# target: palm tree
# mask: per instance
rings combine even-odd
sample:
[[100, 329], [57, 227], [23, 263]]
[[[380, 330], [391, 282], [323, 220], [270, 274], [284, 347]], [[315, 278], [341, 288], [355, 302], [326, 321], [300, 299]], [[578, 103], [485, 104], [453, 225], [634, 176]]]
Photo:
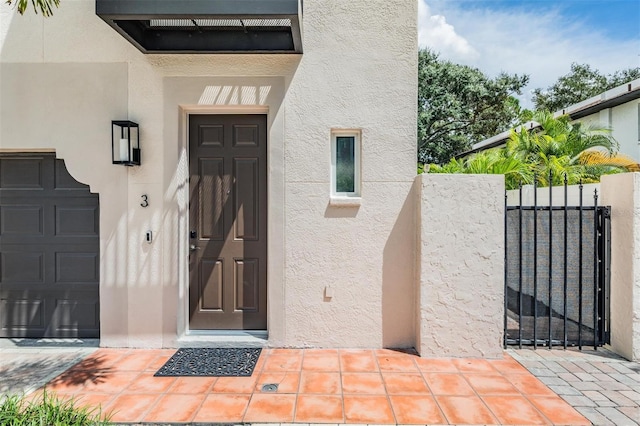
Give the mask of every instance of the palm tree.
[[504, 149], [491, 149], [475, 154], [471, 155], [463, 159], [453, 159], [448, 163], [442, 166], [436, 165], [430, 165], [428, 171], [431, 173], [455, 173], [478, 174], [503, 174], [505, 177], [505, 186], [509, 189], [514, 189], [521, 183], [533, 183], [533, 170], [531, 166], [520, 158], [516, 156], [504, 156]]
[[22, 16], [28, 7], [29, 3], [31, 3], [36, 14], [38, 13], [38, 10], [46, 17], [52, 16], [53, 12], [53, 7], [59, 7], [59, 0], [5, 0], [10, 5], [15, 3], [18, 11]]
[[533, 116], [533, 121], [540, 125], [540, 130], [530, 131], [523, 129], [518, 132], [512, 131], [507, 147], [512, 150], [535, 156], [539, 153], [543, 153], [548, 156], [553, 155], [558, 156], [567, 155], [576, 160], [580, 154], [587, 150], [597, 149], [614, 155], [619, 148], [618, 144], [612, 136], [610, 129], [593, 124], [586, 124], [578, 122], [571, 123], [568, 115], [557, 117], [546, 111], [536, 111]]
[[540, 178], [540, 184], [545, 186], [550, 184], [548, 177], [551, 171], [552, 177], [551, 185], [559, 185], [563, 183], [565, 174], [570, 185], [581, 182], [598, 182], [602, 174], [618, 173], [622, 171], [639, 171], [640, 167], [632, 158], [618, 153], [619, 144], [611, 135], [610, 129], [594, 124], [586, 124], [578, 122], [571, 122], [568, 115], [557, 117], [546, 111], [536, 111], [532, 119], [540, 125], [540, 130], [528, 131], [524, 129], [518, 131], [512, 130], [509, 140], [505, 149], [505, 155], [518, 157], [531, 164], [535, 172]]
[[443, 166], [431, 165], [428, 171], [432, 173], [457, 173], [504, 174], [506, 189], [515, 189], [520, 184], [532, 184], [536, 175], [539, 186], [562, 185], [566, 176], [568, 184], [598, 182], [601, 175], [629, 171], [640, 171], [640, 165], [631, 158], [618, 153], [618, 144], [610, 134], [610, 130], [593, 124], [572, 123], [568, 116], [555, 117], [550, 113], [537, 111], [532, 119], [540, 125], [540, 129], [530, 130], [523, 128], [519, 130], [512, 129], [509, 139], [505, 147], [493, 149], [474, 154], [462, 159], [453, 159]]

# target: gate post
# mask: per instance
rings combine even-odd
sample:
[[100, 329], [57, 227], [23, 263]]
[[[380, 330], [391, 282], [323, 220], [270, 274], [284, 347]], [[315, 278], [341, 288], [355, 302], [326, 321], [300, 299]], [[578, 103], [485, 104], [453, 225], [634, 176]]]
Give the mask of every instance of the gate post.
[[632, 361], [640, 361], [640, 173], [626, 173], [603, 176], [601, 179], [602, 205], [611, 206], [611, 255], [610, 316], [611, 345], [613, 350], [617, 353]]
[[503, 175], [424, 174], [418, 176], [419, 195], [417, 221], [419, 229], [418, 250], [417, 305], [417, 341], [416, 348], [422, 357], [475, 357], [498, 358], [503, 355], [504, 311], [504, 179]]

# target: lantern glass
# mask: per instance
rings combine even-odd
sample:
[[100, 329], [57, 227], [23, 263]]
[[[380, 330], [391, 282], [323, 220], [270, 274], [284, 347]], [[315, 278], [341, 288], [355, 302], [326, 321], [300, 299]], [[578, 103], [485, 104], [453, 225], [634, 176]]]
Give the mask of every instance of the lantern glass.
[[140, 165], [139, 129], [138, 124], [130, 121], [112, 121], [112, 160], [113, 164], [119, 164], [129, 166]]

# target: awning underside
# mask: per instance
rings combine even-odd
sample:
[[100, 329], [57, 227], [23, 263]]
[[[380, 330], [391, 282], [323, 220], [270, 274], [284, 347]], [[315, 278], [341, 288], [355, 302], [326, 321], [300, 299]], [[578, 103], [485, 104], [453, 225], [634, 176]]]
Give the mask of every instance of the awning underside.
[[298, 0], [195, 0], [191, 1], [177, 0], [96, 0], [96, 13], [117, 31], [144, 53], [302, 53], [302, 46]]

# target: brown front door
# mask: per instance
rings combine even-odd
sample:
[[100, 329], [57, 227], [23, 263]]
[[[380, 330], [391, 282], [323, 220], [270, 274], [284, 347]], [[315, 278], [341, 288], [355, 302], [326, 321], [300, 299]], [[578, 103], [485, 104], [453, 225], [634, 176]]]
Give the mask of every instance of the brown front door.
[[190, 186], [190, 290], [190, 330], [266, 330], [267, 283], [266, 279], [267, 229], [266, 115], [191, 115], [189, 120]]

